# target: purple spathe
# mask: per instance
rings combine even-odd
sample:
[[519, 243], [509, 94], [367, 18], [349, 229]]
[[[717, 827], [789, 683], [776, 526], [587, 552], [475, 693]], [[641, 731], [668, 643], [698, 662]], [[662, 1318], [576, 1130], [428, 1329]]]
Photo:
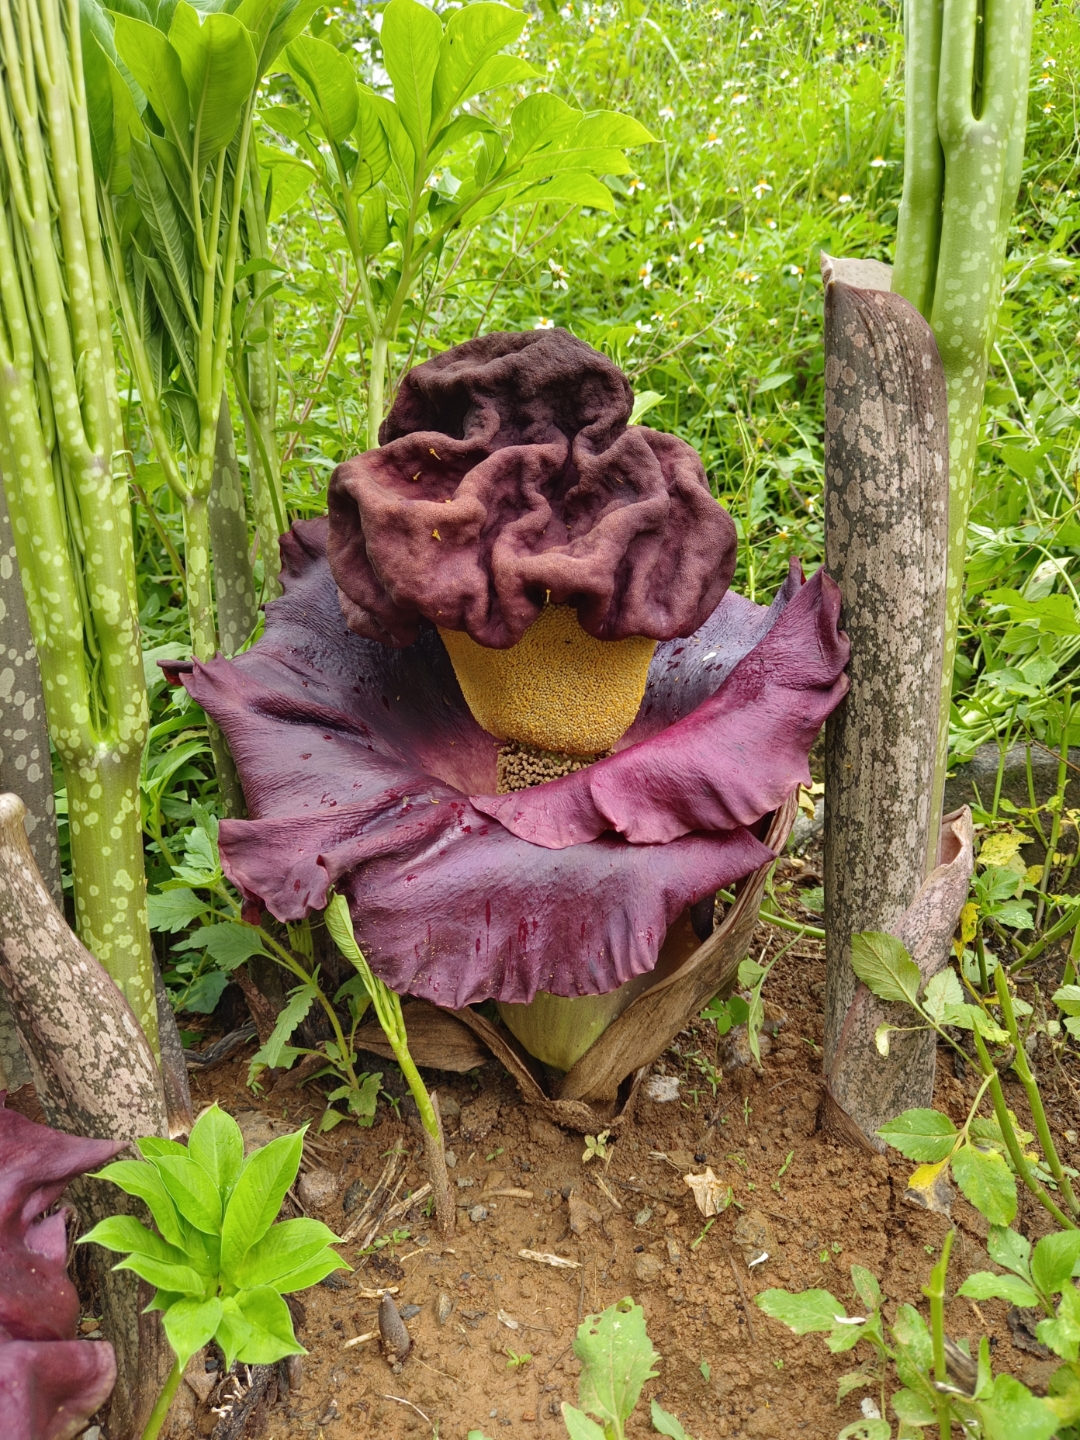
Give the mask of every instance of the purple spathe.
[[[348, 632], [325, 555], [326, 521], [299, 522], [283, 540], [285, 595], [267, 608], [266, 634], [250, 651], [234, 660], [195, 664], [183, 683], [226, 732], [252, 818], [221, 823], [222, 865], [245, 897], [289, 921], [324, 907], [332, 884], [348, 896], [359, 941], [375, 971], [393, 988], [453, 1009], [489, 998], [527, 1004], [540, 989], [563, 995], [602, 994], [653, 968], [667, 929], [688, 904], [750, 873], [773, 857], [750, 829], [809, 774], [805, 756], [822, 721], [845, 692], [846, 643], [836, 630], [836, 588], [821, 574], [801, 587], [796, 566], [770, 610], [728, 593], [694, 636], [658, 645], [640, 714], [613, 757], [579, 774], [603, 776], [595, 788], [558, 782], [529, 793], [553, 792], [557, 800], [530, 810], [520, 795], [494, 796], [497, 742], [471, 718], [438, 635], [425, 625], [413, 645], [398, 650]], [[634, 808], [635, 774], [640, 775], [641, 813]], [[491, 815], [506, 801], [506, 824]]]

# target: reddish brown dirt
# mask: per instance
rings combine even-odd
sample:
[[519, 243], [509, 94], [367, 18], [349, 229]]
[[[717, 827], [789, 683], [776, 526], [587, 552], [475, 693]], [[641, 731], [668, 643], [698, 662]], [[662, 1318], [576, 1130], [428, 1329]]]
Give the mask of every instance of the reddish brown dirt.
[[[652, 1434], [646, 1399], [655, 1395], [697, 1440], [739, 1436], [778, 1440], [795, 1430], [810, 1440], [828, 1440], [859, 1415], [860, 1391], [836, 1406], [836, 1381], [865, 1355], [829, 1356], [820, 1337], [796, 1338], [750, 1303], [766, 1287], [827, 1287], [855, 1313], [849, 1266], [858, 1262], [878, 1274], [890, 1303], [917, 1303], [950, 1222], [903, 1200], [908, 1163], [842, 1149], [817, 1132], [824, 965], [815, 942], [802, 941], [777, 964], [766, 997], [787, 1017], [759, 1073], [744, 1065], [721, 1075], [715, 1092], [703, 1070], [719, 1062], [714, 1027], [699, 1024], [682, 1035], [657, 1068], [681, 1079], [678, 1102], [659, 1104], [645, 1098], [606, 1162], [582, 1163], [583, 1141], [528, 1113], [504, 1073], [493, 1063], [467, 1077], [441, 1077], [440, 1092], [456, 1100], [463, 1113], [448, 1126], [459, 1220], [457, 1234], [444, 1245], [431, 1221], [413, 1211], [402, 1223], [409, 1236], [367, 1257], [344, 1251], [356, 1268], [339, 1288], [321, 1285], [302, 1295], [303, 1382], [246, 1432], [280, 1440], [304, 1436], [368, 1440], [412, 1436], [462, 1440], [475, 1428], [494, 1440], [565, 1440], [559, 1401], [576, 1402], [578, 1365], [569, 1348], [580, 1319], [629, 1294], [642, 1304], [661, 1363], [627, 1432], [635, 1440]], [[423, 1184], [416, 1137], [385, 1103], [368, 1132], [344, 1123], [318, 1141], [338, 1182], [335, 1197], [317, 1214], [341, 1233], [342, 1198], [355, 1179], [373, 1185], [393, 1147], [407, 1147], [413, 1157], [406, 1185]], [[946, 1316], [954, 1340], [990, 1333], [996, 1364], [1040, 1389], [1053, 1366], [1012, 1348], [1003, 1302], [952, 1301]], [[260, 1108], [293, 1124], [319, 1116], [317, 1095], [254, 1102], [243, 1084], [245, 1064], [237, 1062], [194, 1081], [197, 1108], [215, 1098], [230, 1110]], [[409, 1321], [413, 1351], [396, 1371], [372, 1341], [346, 1349], [347, 1340], [376, 1328], [376, 1304], [358, 1291], [397, 1283], [399, 1304], [420, 1307]], [[986, 1263], [982, 1218], [958, 1197], [950, 1288]], [[707, 1232], [682, 1175], [708, 1164], [733, 1189], [734, 1202]], [[938, 1103], [960, 1121], [975, 1090], [972, 1070], [957, 1080], [949, 1057], [939, 1063]], [[523, 1248], [562, 1254], [581, 1268], [556, 1271], [518, 1257]], [[574, 1189], [600, 1216], [572, 1233], [567, 1198]], [[1041, 1213], [1022, 1200], [1019, 1225], [1033, 1237], [1044, 1232]], [[1077, 1123], [1052, 1088], [1047, 1095], [1055, 1128]], [[201, 1410], [190, 1417], [194, 1433], [208, 1433], [216, 1418]], [[533, 1198], [490, 1198], [490, 1189], [529, 1189]], [[446, 1323], [436, 1321], [440, 1294], [454, 1304]], [[758, 1245], [769, 1251], [768, 1261], [748, 1269]], [[507, 1365], [510, 1351], [533, 1356], [521, 1367]], [[1009, 1099], [1022, 1114], [1019, 1086], [1008, 1086]], [[468, 1213], [479, 1204], [489, 1213], [474, 1224]]]

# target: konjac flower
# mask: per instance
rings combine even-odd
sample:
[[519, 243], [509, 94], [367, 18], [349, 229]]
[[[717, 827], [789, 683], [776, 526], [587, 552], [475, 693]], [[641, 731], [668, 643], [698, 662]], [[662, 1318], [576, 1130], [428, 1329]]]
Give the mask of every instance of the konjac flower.
[[123, 1143], [70, 1136], [32, 1122], [4, 1106], [5, 1094], [0, 1090], [0, 1434], [7, 1440], [67, 1440], [84, 1429], [87, 1421], [111, 1393], [115, 1379], [115, 1361], [111, 1344], [76, 1339], [79, 1305], [77, 1294], [66, 1273], [67, 1239], [64, 1210], [45, 1214], [75, 1177], [108, 1161], [122, 1148]]

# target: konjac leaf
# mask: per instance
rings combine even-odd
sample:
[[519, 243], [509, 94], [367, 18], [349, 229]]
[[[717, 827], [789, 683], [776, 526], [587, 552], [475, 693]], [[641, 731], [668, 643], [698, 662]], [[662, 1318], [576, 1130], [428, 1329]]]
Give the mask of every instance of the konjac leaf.
[[[248, 1251], [241, 1265], [228, 1273], [237, 1285], [247, 1289], [271, 1285], [327, 1250], [328, 1246], [338, 1239], [326, 1225], [312, 1218], [303, 1217], [285, 1221], [275, 1225]], [[342, 1260], [339, 1268], [350, 1268]], [[333, 1259], [340, 1259], [329, 1251]]]
[[995, 1298], [1003, 1299], [1017, 1307], [1030, 1307], [1039, 1305], [1039, 1297], [1036, 1291], [1016, 1275], [996, 1275], [990, 1272], [976, 1272], [968, 1277], [957, 1290], [957, 1294], [977, 1301]]
[[170, 1306], [162, 1316], [167, 1338], [183, 1370], [188, 1361], [212, 1339], [219, 1325], [223, 1311], [221, 1299], [212, 1298], [205, 1301], [182, 1299]]
[[647, 1334], [643, 1309], [628, 1297], [607, 1308], [601, 1315], [589, 1315], [579, 1327], [573, 1345], [574, 1354], [583, 1365], [579, 1388], [579, 1404], [590, 1414], [601, 1420], [621, 1427], [636, 1405], [644, 1382], [657, 1374], [653, 1366], [658, 1357]]
[[168, 1264], [186, 1264], [189, 1260], [184, 1250], [170, 1244], [160, 1236], [152, 1232], [133, 1216], [117, 1215], [102, 1220], [78, 1240], [80, 1244], [95, 1243], [115, 1252], [147, 1255]]
[[921, 982], [921, 973], [900, 940], [888, 933], [867, 931], [851, 936], [851, 965], [856, 975], [877, 997], [890, 1001], [915, 1004]]
[[231, 143], [239, 125], [242, 113], [256, 80], [256, 58], [248, 31], [234, 16], [223, 12], [212, 13], [200, 21], [198, 12], [184, 0], [178, 1], [169, 30], [169, 39], [178, 56], [188, 93], [191, 122], [199, 151], [194, 157], [197, 173]]
[[838, 1317], [846, 1318], [845, 1308], [830, 1292], [820, 1289], [812, 1289], [796, 1294], [776, 1288], [764, 1291], [756, 1297], [756, 1302], [765, 1314], [779, 1321], [799, 1335], [816, 1332], [832, 1331]]
[[287, 1305], [278, 1293], [268, 1286], [256, 1289], [241, 1291], [237, 1297], [239, 1309], [249, 1327], [250, 1333], [238, 1350], [238, 1357], [244, 1364], [272, 1364], [290, 1354], [306, 1353], [296, 1340], [291, 1317]]
[[268, 1231], [276, 1218], [285, 1195], [295, 1179], [303, 1151], [304, 1128], [291, 1135], [280, 1137], [254, 1152], [247, 1158], [226, 1209], [222, 1227], [222, 1243], [221, 1256], [223, 1268], [235, 1273], [246, 1254]]
[[383, 49], [383, 63], [394, 85], [394, 98], [400, 120], [418, 156], [428, 140], [432, 116], [432, 90], [443, 37], [442, 25], [434, 11], [414, 0], [391, 0], [384, 10], [380, 38]]
[[180, 59], [166, 35], [152, 25], [123, 14], [115, 14], [114, 19], [114, 39], [118, 54], [147, 98], [156, 115], [182, 155], [190, 155], [190, 105]]
[[146, 1203], [159, 1230], [167, 1241], [180, 1247], [184, 1246], [184, 1228], [175, 1205], [155, 1167], [144, 1161], [117, 1161], [104, 1168], [94, 1177], [111, 1181], [127, 1194], [138, 1197]]
[[[450, 13], [441, 42], [432, 95], [432, 123], [440, 125], [457, 104], [502, 81], [496, 80], [486, 84], [479, 83], [487, 63], [520, 34], [526, 18], [522, 12], [503, 4], [473, 3]], [[499, 59], [512, 60], [516, 57], [507, 56]]]
[[881, 1127], [877, 1133], [890, 1145], [908, 1158], [924, 1164], [941, 1162], [949, 1156], [954, 1146], [958, 1132], [949, 1117], [935, 1110], [919, 1108], [906, 1111]]
[[944, 1021], [948, 1006], [963, 1004], [963, 992], [958, 978], [954, 970], [949, 966], [934, 975], [927, 984], [923, 999], [924, 1008], [933, 1020], [941, 1025]]
[[250, 1338], [252, 1328], [241, 1311], [236, 1296], [228, 1296], [222, 1302], [222, 1315], [214, 1337], [224, 1353], [226, 1369], [231, 1369], [238, 1353]]
[[953, 1176], [966, 1199], [992, 1223], [1007, 1225], [1014, 1219], [1017, 1211], [1016, 1180], [1004, 1159], [997, 1151], [983, 1151], [970, 1144], [964, 1144], [952, 1157]]
[[205, 1170], [193, 1159], [188, 1157], [162, 1156], [155, 1158], [152, 1162], [181, 1215], [204, 1234], [217, 1235], [221, 1227], [222, 1201], [217, 1186]]
[[315, 118], [329, 140], [339, 143], [348, 137], [357, 121], [359, 99], [355, 74], [350, 59], [327, 42], [310, 36], [301, 36], [288, 46], [286, 54], [289, 70], [311, 106]]
[[190, 1157], [204, 1169], [220, 1193], [223, 1200], [227, 1199], [239, 1174], [244, 1158], [243, 1138], [237, 1122], [215, 1104], [200, 1116], [193, 1127], [189, 1138], [188, 1149]]
[[207, 1282], [191, 1266], [166, 1262], [150, 1255], [134, 1253], [118, 1263], [113, 1269], [131, 1271], [159, 1289], [175, 1292], [187, 1296], [204, 1296]]

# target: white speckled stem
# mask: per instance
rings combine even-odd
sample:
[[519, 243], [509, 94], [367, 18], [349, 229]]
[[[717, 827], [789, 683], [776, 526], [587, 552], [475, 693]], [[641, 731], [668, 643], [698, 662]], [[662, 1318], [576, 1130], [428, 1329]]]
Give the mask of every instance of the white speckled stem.
[[987, 0], [980, 20], [978, 0], [912, 0], [907, 8], [908, 74], [904, 181], [893, 288], [912, 302], [930, 322], [939, 347], [948, 387], [950, 468], [949, 569], [938, 760], [935, 773], [934, 806], [939, 813], [944, 787], [948, 717], [966, 551], [967, 522], [988, 361], [997, 319], [1009, 222], [1020, 181], [1025, 137], [1033, 0]]
[[90, 141], [82, 78], [77, 5], [67, 0], [0, 0], [0, 50], [6, 82], [0, 105], [0, 160], [11, 199], [0, 217], [0, 456], [31, 627], [40, 663], [50, 734], [62, 764], [73, 811], [72, 858], [82, 935], [119, 980], [152, 1044], [156, 1044], [156, 1010], [146, 913], [138, 786], [148, 714], [137, 620], [136, 582], [112, 343], [97, 221], [90, 184]]

